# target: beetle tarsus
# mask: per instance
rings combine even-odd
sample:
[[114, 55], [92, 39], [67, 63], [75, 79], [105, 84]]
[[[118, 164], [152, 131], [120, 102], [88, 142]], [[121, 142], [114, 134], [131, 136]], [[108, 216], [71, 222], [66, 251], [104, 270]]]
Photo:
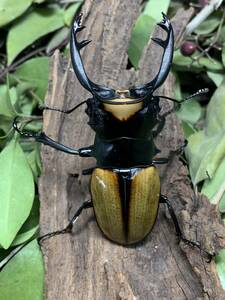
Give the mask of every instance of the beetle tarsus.
[[215, 255], [213, 252], [213, 254], [201, 248], [200, 242], [196, 241], [189, 240], [184, 237], [177, 219], [176, 215], [172, 206], [169, 200], [166, 196], [162, 195], [160, 195], [160, 203], [165, 203], [168, 209], [170, 215], [174, 224], [177, 236], [178, 236], [179, 241], [183, 241], [186, 244], [190, 246], [193, 246], [199, 249], [200, 251], [205, 253], [207, 257], [207, 261], [210, 262]]
[[28, 138], [37, 138], [35, 137], [39, 134], [33, 133], [31, 133], [27, 131], [23, 131], [19, 129], [17, 121], [18, 119], [18, 117], [15, 117], [13, 121], [13, 128], [22, 136]]

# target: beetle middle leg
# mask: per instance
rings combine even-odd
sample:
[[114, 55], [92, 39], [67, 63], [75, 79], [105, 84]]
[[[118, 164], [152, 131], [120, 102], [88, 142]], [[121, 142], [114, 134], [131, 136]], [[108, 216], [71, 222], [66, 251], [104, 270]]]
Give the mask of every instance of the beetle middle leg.
[[207, 251], [202, 249], [200, 243], [196, 241], [192, 241], [185, 238], [182, 232], [179, 224], [174, 210], [171, 204], [169, 199], [165, 196], [164, 195], [160, 195], [160, 203], [165, 203], [168, 209], [170, 215], [174, 224], [177, 236], [178, 236], [179, 240], [182, 240], [185, 244], [196, 247], [202, 251], [206, 254], [209, 262], [210, 262], [215, 254], [210, 253]]
[[74, 215], [71, 219], [66, 227], [61, 230], [54, 231], [46, 234], [38, 238], [38, 241], [39, 243], [46, 239], [53, 237], [53, 236], [67, 233], [71, 233], [74, 225], [78, 218], [81, 214], [83, 211], [85, 209], [93, 207], [92, 201], [88, 200], [90, 201], [85, 201], [78, 209]]

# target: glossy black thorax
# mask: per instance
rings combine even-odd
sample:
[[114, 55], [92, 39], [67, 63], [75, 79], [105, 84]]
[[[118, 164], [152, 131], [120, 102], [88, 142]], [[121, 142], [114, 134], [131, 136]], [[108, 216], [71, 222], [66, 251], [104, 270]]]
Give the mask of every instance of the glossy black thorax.
[[[153, 157], [156, 153], [156, 149], [153, 140], [153, 129], [159, 121], [157, 117], [160, 111], [159, 104], [159, 99], [152, 97], [151, 101], [144, 101], [140, 103], [140, 109], [134, 112], [129, 114], [129, 116], [122, 120], [117, 117], [117, 115], [106, 110], [103, 103], [92, 98], [87, 101], [87, 107], [86, 112], [89, 117], [89, 121], [88, 123], [95, 132], [96, 133], [94, 145], [93, 149], [95, 157], [97, 161], [97, 166], [102, 167], [120, 167], [124, 168], [150, 165]], [[122, 107], [125, 111], [130, 109], [129, 104], [123, 104], [128, 107]]]

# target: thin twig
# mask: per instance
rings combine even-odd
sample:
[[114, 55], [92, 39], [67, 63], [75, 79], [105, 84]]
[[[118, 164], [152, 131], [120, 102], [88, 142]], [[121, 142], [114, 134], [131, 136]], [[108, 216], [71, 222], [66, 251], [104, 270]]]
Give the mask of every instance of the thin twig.
[[33, 56], [40, 53], [41, 52], [46, 49], [46, 46], [45, 46], [34, 50], [34, 51], [29, 52], [28, 54], [24, 56], [20, 59], [18, 60], [14, 63], [6, 67], [2, 73], [0, 73], [0, 80], [8, 73], [11, 71], [13, 71], [17, 66], [21, 64], [28, 59]]
[[201, 23], [207, 19], [209, 15], [219, 8], [220, 5], [222, 4], [223, 0], [211, 0], [209, 4], [204, 7], [192, 20], [187, 26], [186, 28], [185, 35], [188, 35], [192, 33]]

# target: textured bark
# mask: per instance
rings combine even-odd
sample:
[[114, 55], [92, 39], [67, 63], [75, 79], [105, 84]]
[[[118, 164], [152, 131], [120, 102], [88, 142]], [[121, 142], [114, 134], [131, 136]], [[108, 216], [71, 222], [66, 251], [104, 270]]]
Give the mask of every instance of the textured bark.
[[[161, 206], [156, 224], [151, 234], [142, 242], [135, 246], [125, 247], [114, 244], [103, 237], [95, 222], [92, 209], [85, 211], [78, 220], [72, 234], [56, 236], [43, 242], [42, 249], [45, 260], [46, 277], [45, 294], [46, 299], [90, 300], [139, 299], [225, 299], [225, 295], [217, 277], [214, 262], [208, 263], [199, 250], [182, 244], [178, 245], [172, 221], [168, 218], [164, 207]], [[146, 46], [140, 66], [141, 70], [135, 73], [133, 69], [127, 71], [127, 50], [132, 26], [139, 13], [141, 1], [134, 0], [94, 1], [87, 0], [83, 8], [87, 29], [80, 34], [80, 38], [93, 38], [93, 43], [83, 50], [82, 55], [89, 77], [96, 82], [118, 88], [126, 87], [138, 80], [146, 83], [155, 74], [160, 62], [159, 49], [155, 47], [149, 52], [151, 45]], [[187, 238], [200, 240], [203, 249], [213, 252], [224, 246], [224, 230], [215, 206], [210, 205], [208, 201], [193, 193], [186, 168], [176, 154], [176, 150], [184, 142], [179, 122], [173, 113], [167, 117], [166, 127], [157, 139], [158, 148], [163, 149], [161, 156], [168, 155], [171, 159], [167, 166], [161, 168], [162, 192], [170, 198], [175, 208], [184, 232]], [[69, 218], [83, 201], [91, 198], [88, 192], [89, 176], [81, 176], [81, 170], [94, 165], [94, 160], [66, 155], [48, 147], [42, 147], [43, 173], [40, 182], [41, 212], [41, 234], [63, 228], [67, 223]], [[69, 108], [90, 96], [79, 84], [71, 68], [70, 62], [64, 61], [57, 51], [52, 60], [52, 70], [46, 102], [51, 107]], [[81, 147], [92, 144], [93, 134], [87, 124], [87, 118], [82, 107], [70, 115], [64, 115], [57, 112], [46, 111], [44, 115], [44, 131], [54, 139], [72, 147]], [[193, 11], [180, 11], [174, 19], [173, 24], [176, 36], [180, 36]], [[172, 95], [174, 78], [170, 75], [160, 92], [167, 95]], [[162, 101], [163, 111], [170, 110], [171, 104], [166, 101]]]

